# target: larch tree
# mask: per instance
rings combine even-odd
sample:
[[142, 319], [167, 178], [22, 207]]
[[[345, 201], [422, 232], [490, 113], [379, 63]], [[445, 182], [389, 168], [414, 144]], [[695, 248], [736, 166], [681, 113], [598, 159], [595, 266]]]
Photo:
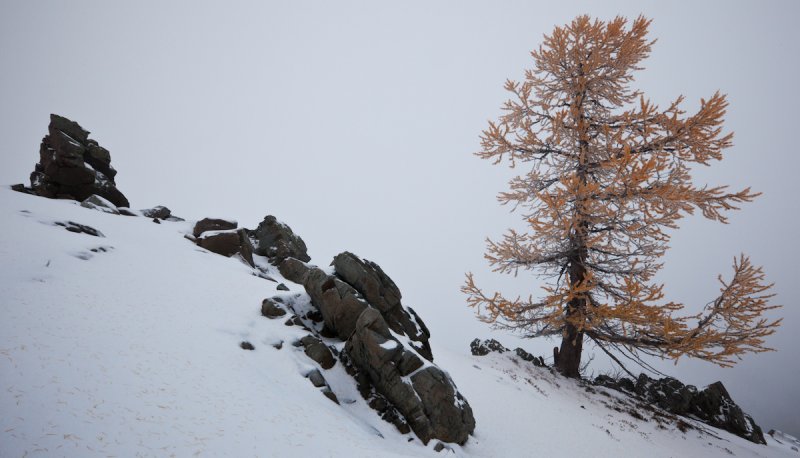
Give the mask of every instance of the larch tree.
[[564, 376], [579, 377], [584, 339], [592, 341], [622, 367], [618, 354], [646, 366], [643, 354], [676, 359], [684, 355], [731, 367], [742, 353], [768, 351], [763, 338], [773, 333], [781, 320], [768, 320], [763, 312], [778, 307], [769, 303], [771, 284], [766, 283], [763, 271], [743, 255], [734, 258], [732, 279], [719, 278], [720, 295], [706, 304], [701, 313], [679, 315], [684, 305], [664, 300], [663, 285], [653, 281], [677, 220], [698, 210], [708, 219], [726, 223], [725, 213], [759, 196], [748, 188], [734, 193], [725, 186], [696, 186], [692, 181], [690, 166], [721, 160], [733, 137], [722, 129], [727, 104], [726, 96], [718, 93], [701, 102], [698, 111], [690, 116], [681, 108], [682, 96], [662, 110], [629, 85], [654, 42], [646, 38], [650, 21], [642, 16], [631, 22], [621, 17], [605, 22], [580, 16], [564, 27], [557, 27], [532, 54], [534, 64], [522, 82], [507, 80], [505, 88], [512, 96], [503, 106], [504, 113], [482, 133], [479, 157], [524, 168], [523, 173], [510, 181], [510, 191], [499, 194], [499, 201], [521, 211], [529, 229], [523, 232], [511, 230], [498, 241], [489, 240], [486, 257], [495, 272], [518, 274], [519, 269], [532, 270], [546, 280], [542, 298], [507, 298], [499, 293], [484, 293], [469, 273], [462, 290], [480, 318], [498, 327], [515, 330], [527, 337], [561, 336], [560, 348], [554, 348], [555, 366]]

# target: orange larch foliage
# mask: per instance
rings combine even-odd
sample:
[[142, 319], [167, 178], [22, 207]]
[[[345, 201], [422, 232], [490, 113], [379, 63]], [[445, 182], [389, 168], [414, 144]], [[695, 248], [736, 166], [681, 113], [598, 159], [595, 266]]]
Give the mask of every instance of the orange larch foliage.
[[483, 132], [479, 157], [526, 168], [524, 173], [510, 180], [510, 191], [499, 194], [499, 201], [521, 211], [530, 229], [524, 234], [511, 230], [499, 241], [489, 241], [486, 256], [495, 271], [516, 274], [520, 268], [534, 270], [548, 280], [543, 299], [507, 299], [499, 293], [484, 294], [469, 273], [462, 289], [483, 320], [517, 330], [528, 336], [562, 335], [562, 342], [555, 365], [566, 375], [578, 377], [583, 338], [587, 336], [617, 361], [614, 350], [641, 363], [640, 353], [677, 358], [688, 355], [729, 367], [741, 353], [767, 351], [763, 339], [774, 332], [781, 320], [767, 321], [762, 313], [778, 306], [769, 304], [770, 293], [761, 268], [753, 267], [746, 255], [734, 260], [734, 275], [730, 281], [721, 280], [720, 294], [698, 315], [677, 316], [683, 305], [664, 301], [663, 285], [652, 282], [670, 238], [667, 230], [677, 228], [676, 221], [698, 209], [705, 218], [727, 223], [725, 213], [759, 196], [748, 188], [733, 193], [725, 186], [709, 187], [692, 184], [690, 165], [722, 160], [723, 150], [731, 146], [732, 134], [721, 132], [727, 104], [726, 96], [716, 92], [691, 116], [681, 109], [682, 96], [662, 110], [629, 86], [641, 61], [649, 55], [653, 41], [646, 39], [650, 20], [640, 17], [630, 23], [620, 16], [606, 23], [582, 15], [564, 27], [557, 27], [532, 54], [534, 64], [522, 82], [506, 81], [505, 88], [513, 97], [503, 105], [504, 114]]

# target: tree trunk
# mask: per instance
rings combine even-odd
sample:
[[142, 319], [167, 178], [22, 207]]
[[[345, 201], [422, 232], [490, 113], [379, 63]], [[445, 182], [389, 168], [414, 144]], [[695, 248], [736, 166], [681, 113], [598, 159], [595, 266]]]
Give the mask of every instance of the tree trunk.
[[[559, 372], [566, 377], [575, 378], [580, 378], [580, 367], [583, 338], [583, 332], [578, 330], [574, 325], [567, 323], [562, 340], [556, 363], [556, 367]], [[568, 307], [573, 310], [573, 304]]]

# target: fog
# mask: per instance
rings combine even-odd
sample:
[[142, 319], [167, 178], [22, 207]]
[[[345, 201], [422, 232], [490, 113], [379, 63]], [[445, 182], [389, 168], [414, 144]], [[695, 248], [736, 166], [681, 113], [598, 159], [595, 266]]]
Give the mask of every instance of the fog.
[[[229, 216], [252, 229], [266, 214], [275, 214], [305, 239], [314, 262], [327, 265], [335, 254], [345, 249], [379, 263], [401, 288], [405, 304], [413, 306], [431, 327], [433, 345], [465, 351], [472, 337], [490, 337], [548, 356], [555, 341], [518, 340], [474, 319], [459, 289], [468, 270], [485, 288], [540, 294], [540, 281], [530, 272], [513, 279], [491, 273], [483, 257], [485, 237], [498, 237], [509, 227], [520, 227], [520, 216], [498, 205], [495, 198], [515, 171], [475, 158], [479, 134], [507, 98], [502, 86], [506, 78], [520, 79], [543, 35], [583, 13], [607, 20], [617, 15], [652, 17], [651, 37], [659, 40], [633, 84], [662, 106], [683, 93], [688, 111], [719, 89], [730, 97], [726, 127], [736, 135], [724, 161], [696, 171], [696, 181], [761, 191], [764, 195], [731, 216], [729, 226], [689, 216], [674, 235], [661, 278], [670, 299], [701, 307], [718, 293], [717, 273], [729, 274], [732, 258], [743, 250], [774, 282], [784, 326], [767, 341], [777, 352], [745, 356], [735, 368], [724, 369], [698, 361], [658, 362], [658, 368], [698, 386], [722, 379], [736, 401], [763, 426], [800, 435], [800, 359], [796, 356], [800, 318], [793, 293], [798, 271], [796, 182], [800, 161], [796, 146], [800, 36], [795, 23], [800, 8], [796, 2], [392, 2], [200, 2], [4, 1], [0, 4], [0, 185], [28, 182], [51, 112], [76, 120], [111, 152], [119, 187], [137, 209], [163, 204], [182, 217]], [[589, 368], [596, 373], [612, 368], [600, 355]]]

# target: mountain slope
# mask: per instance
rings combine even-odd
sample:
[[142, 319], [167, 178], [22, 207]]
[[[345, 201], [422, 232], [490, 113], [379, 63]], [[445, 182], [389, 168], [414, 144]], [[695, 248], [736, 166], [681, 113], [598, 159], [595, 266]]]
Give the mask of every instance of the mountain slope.
[[[0, 200], [3, 234], [0, 240], [0, 415], [0, 456], [395, 456], [441, 456], [410, 435], [402, 435], [368, 408], [339, 364], [324, 374], [341, 404], [332, 403], [304, 377], [317, 366], [291, 343], [305, 334], [298, 328], [260, 316], [261, 299], [276, 294], [276, 284], [258, 277], [243, 263], [204, 251], [182, 237], [192, 229], [190, 223], [170, 222], [155, 224], [148, 218], [116, 216], [80, 207], [76, 202], [45, 199], [1, 189]], [[608, 400], [620, 395], [609, 392], [590, 393], [579, 384], [503, 355], [470, 356], [467, 349], [457, 354], [434, 348], [435, 361], [452, 376], [473, 407], [477, 422], [476, 434], [465, 444], [441, 452], [462, 456], [560, 456], [586, 454], [597, 456], [796, 456], [769, 438], [766, 447], [705, 426], [683, 432], [670, 425], [662, 426], [607, 407]], [[99, 230], [103, 238], [64, 230], [70, 221]], [[238, 346], [244, 341], [254, 344], [255, 351], [245, 351]], [[303, 293], [303, 287], [287, 282], [291, 293]]]

